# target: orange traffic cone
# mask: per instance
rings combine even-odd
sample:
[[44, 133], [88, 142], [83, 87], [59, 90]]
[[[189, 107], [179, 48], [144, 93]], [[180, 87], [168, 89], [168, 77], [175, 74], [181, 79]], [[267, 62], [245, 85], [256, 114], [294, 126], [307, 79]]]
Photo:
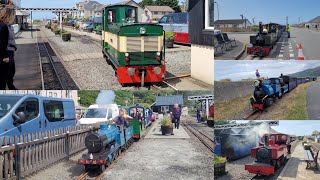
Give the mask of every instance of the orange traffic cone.
[[305, 60], [305, 59], [302, 49], [302, 45], [300, 42], [299, 46], [298, 55], [298, 60]]

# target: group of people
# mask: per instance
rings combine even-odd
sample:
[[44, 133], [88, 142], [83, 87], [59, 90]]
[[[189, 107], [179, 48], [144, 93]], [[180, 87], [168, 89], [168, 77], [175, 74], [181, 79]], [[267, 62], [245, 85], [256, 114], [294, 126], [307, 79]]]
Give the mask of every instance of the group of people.
[[15, 34], [12, 25], [14, 23], [16, 14], [15, 10], [13, 6], [3, 6], [1, 7], [0, 8], [0, 90], [4, 90], [7, 88], [11, 90], [16, 90], [16, 88], [13, 83], [13, 79], [15, 75], [15, 67], [14, 56], [16, 50], [17, 52], [17, 46], [15, 40]]

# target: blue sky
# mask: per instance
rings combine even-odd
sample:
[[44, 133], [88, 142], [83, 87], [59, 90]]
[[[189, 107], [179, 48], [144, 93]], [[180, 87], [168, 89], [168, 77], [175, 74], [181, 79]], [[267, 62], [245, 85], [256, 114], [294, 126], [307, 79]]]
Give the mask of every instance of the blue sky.
[[[282, 121], [279, 121], [279, 126], [272, 126], [273, 129], [280, 133], [288, 134], [293, 135], [299, 136], [306, 135], [311, 135], [313, 131], [318, 130], [316, 131], [320, 131], [320, 121], [318, 120], [312, 120], [298, 121], [292, 120], [288, 121], [284, 120], [280, 120]], [[245, 123], [249, 121], [246, 121], [240, 120], [236, 122], [239, 123]]]
[[[75, 7], [76, 3], [84, 0], [21, 0], [21, 6], [27, 8], [33, 7], [36, 8], [36, 7], [43, 8], [70, 8]], [[49, 12], [43, 13], [45, 12], [37, 12], [33, 14], [33, 19], [51, 18], [56, 16], [53, 13]], [[102, 4], [112, 4], [114, 3], [124, 1], [122, 0], [94, 0]], [[136, 2], [141, 2], [141, 0], [136, 0]]]
[[281, 73], [286, 74], [290, 74], [308, 69], [320, 66], [320, 61], [225, 61], [219, 60], [221, 61], [215, 61], [215, 80], [230, 79], [234, 81], [251, 78], [256, 78], [255, 73], [256, 69], [258, 69], [262, 77], [278, 77]]
[[[286, 23], [286, 16], [289, 16], [289, 24], [297, 23], [299, 18], [304, 21], [308, 21], [320, 15], [320, 1], [318, 0], [271, 0], [262, 1], [260, 0], [214, 0], [218, 2], [220, 13], [220, 19], [236, 19], [240, 18], [240, 14], [242, 14], [249, 19], [251, 23], [253, 18], [255, 18], [256, 25], [260, 21], [267, 23], [271, 21], [274, 22], [284, 24]], [[215, 20], [218, 14], [215, 5]]]

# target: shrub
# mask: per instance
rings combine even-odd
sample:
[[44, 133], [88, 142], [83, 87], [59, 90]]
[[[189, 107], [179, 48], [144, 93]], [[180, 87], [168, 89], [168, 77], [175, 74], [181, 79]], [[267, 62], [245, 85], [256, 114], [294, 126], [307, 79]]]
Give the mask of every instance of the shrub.
[[175, 33], [173, 32], [165, 32], [165, 39], [168, 40], [173, 40], [175, 37]]
[[170, 116], [166, 115], [164, 115], [164, 118], [162, 122], [162, 126], [172, 126], [172, 122], [171, 121]]

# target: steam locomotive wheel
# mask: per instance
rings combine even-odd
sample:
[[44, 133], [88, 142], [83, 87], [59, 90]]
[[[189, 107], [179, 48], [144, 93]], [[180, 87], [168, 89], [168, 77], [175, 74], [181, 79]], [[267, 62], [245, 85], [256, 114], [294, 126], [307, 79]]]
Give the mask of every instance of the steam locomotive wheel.
[[100, 165], [100, 173], [104, 172], [106, 168], [106, 165]]

